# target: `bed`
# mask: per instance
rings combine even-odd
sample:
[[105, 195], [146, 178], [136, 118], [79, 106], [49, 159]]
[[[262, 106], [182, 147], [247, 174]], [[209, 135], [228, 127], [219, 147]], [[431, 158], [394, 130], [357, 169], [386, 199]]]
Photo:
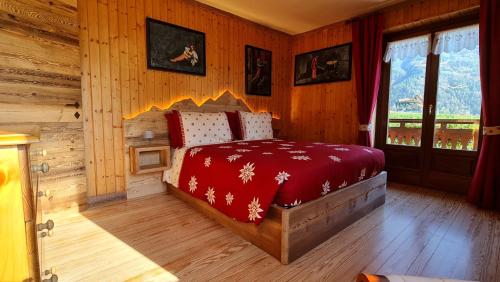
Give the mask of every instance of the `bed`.
[[[386, 174], [383, 170], [384, 162], [383, 153], [378, 150], [361, 146], [287, 141], [276, 139], [239, 141], [190, 147], [173, 151], [173, 163], [171, 169], [165, 172], [162, 179], [168, 182], [167, 188], [168, 192], [226, 227], [286, 264], [293, 261], [376, 208], [384, 204], [386, 187]], [[212, 111], [243, 107], [240, 101], [231, 96], [225, 96], [225, 105], [213, 106], [222, 102], [218, 101], [209, 102]], [[206, 111], [203, 105], [197, 108], [201, 111]], [[189, 108], [192, 112], [194, 107]]]

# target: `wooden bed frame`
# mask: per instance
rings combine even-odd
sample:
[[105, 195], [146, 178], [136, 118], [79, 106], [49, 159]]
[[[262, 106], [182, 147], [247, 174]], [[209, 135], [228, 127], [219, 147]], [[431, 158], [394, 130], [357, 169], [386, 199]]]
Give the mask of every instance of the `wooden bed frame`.
[[161, 180], [162, 172], [139, 175], [130, 174], [129, 151], [130, 146], [144, 145], [148, 143], [142, 137], [144, 130], [152, 130], [156, 137], [152, 142], [168, 145], [168, 130], [164, 115], [165, 111], [177, 110], [204, 112], [235, 111], [239, 110], [250, 111], [243, 101], [234, 97], [231, 93], [227, 92], [214, 100], [210, 99], [201, 105], [197, 105], [190, 99], [180, 101], [165, 109], [152, 108], [147, 112], [123, 121], [124, 133], [126, 178], [127, 199], [167, 191], [234, 232], [276, 258], [283, 264], [287, 264], [297, 259], [335, 234], [385, 203], [386, 181], [387, 177], [386, 172], [382, 172], [377, 176], [331, 193], [325, 196], [289, 209], [273, 205], [260, 225], [236, 221], [218, 211], [207, 203], [192, 196], [172, 186], [166, 187]]
[[276, 258], [283, 264], [288, 264], [295, 260], [378, 207], [385, 203], [386, 183], [387, 176], [385, 171], [372, 178], [331, 193], [321, 198], [288, 209], [273, 205], [260, 225], [256, 225], [252, 223], [245, 223], [234, 220], [212, 207], [206, 202], [196, 198], [168, 184], [168, 192], [192, 206], [210, 218], [221, 224]]

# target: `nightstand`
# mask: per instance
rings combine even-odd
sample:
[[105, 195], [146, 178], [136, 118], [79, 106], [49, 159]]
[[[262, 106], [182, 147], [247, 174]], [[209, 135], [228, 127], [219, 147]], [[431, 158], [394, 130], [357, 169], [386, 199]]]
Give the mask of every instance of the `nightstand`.
[[166, 145], [156, 144], [147, 144], [149, 145], [134, 146], [130, 146], [130, 168], [132, 174], [141, 174], [164, 171], [169, 168], [170, 164], [170, 146]]

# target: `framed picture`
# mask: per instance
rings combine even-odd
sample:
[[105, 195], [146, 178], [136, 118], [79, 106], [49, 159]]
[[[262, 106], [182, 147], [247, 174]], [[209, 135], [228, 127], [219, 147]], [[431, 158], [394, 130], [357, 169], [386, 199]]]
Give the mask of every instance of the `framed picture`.
[[147, 65], [149, 69], [153, 69], [193, 74], [205, 76], [206, 72], [205, 33], [149, 18], [146, 18]]
[[352, 46], [352, 43], [336, 46], [301, 54], [295, 56], [294, 83], [295, 86], [338, 81], [346, 81], [351, 79]]
[[267, 96], [271, 96], [271, 84], [272, 56], [272, 52], [267, 50], [247, 45], [245, 45], [245, 85], [246, 93], [252, 95]]

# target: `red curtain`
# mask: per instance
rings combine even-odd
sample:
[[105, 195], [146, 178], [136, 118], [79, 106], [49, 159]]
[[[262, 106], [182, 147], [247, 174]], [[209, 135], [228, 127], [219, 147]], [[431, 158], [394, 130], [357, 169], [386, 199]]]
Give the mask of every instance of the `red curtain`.
[[379, 89], [381, 72], [382, 55], [382, 45], [383, 19], [382, 15], [374, 15], [353, 21], [352, 33], [353, 54], [357, 96], [358, 111], [358, 115], [360, 126], [358, 136], [358, 144], [366, 146], [371, 146], [370, 131], [366, 126], [370, 124], [372, 114], [375, 107]]
[[480, 9], [479, 43], [480, 57], [480, 67], [482, 98], [482, 111], [485, 130], [486, 134], [483, 137], [479, 158], [469, 192], [468, 197], [469, 201], [483, 208], [500, 210], [500, 136], [494, 126], [500, 126], [500, 33], [500, 1], [496, 0], [480, 0]]

